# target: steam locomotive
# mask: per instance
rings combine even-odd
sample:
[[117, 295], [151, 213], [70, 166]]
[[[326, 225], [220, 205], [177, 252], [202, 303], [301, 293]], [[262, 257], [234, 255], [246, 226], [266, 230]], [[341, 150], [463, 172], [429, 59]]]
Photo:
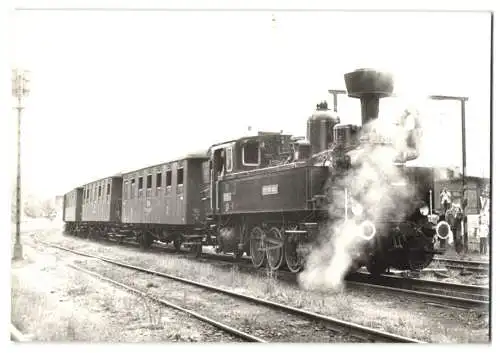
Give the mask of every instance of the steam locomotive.
[[64, 196], [63, 217], [66, 232], [79, 235], [135, 240], [145, 249], [156, 241], [173, 244], [177, 250], [184, 246], [197, 256], [201, 254], [203, 246], [213, 246], [218, 253], [233, 254], [237, 259], [246, 253], [255, 267], [268, 266], [274, 270], [285, 267], [292, 272], [300, 272], [307, 264], [308, 255], [313, 248], [333, 244], [333, 254], [343, 238], [351, 260], [351, 272], [364, 265], [374, 275], [380, 274], [390, 267], [403, 270], [425, 268], [433, 259], [435, 237], [448, 237], [450, 230], [449, 225], [431, 214], [434, 183], [434, 169], [407, 166], [405, 162], [418, 158], [419, 130], [418, 123], [408, 130], [402, 123], [397, 133], [388, 137], [378, 123], [379, 101], [393, 93], [392, 75], [369, 69], [361, 69], [344, 75], [348, 97], [361, 99], [362, 125], [341, 124], [339, 117], [322, 101], [307, 122], [307, 138], [303, 139], [280, 133], [264, 133], [212, 145], [206, 153], [188, 155], [176, 160], [109, 177], [78, 187]]

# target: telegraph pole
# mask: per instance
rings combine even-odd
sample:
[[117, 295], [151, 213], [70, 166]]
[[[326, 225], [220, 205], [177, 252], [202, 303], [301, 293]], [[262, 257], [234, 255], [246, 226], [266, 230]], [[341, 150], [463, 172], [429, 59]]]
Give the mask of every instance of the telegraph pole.
[[435, 100], [444, 100], [459, 101], [461, 105], [461, 117], [462, 151], [462, 205], [464, 216], [463, 220], [464, 224], [463, 229], [464, 250], [466, 254], [468, 251], [468, 243], [467, 220], [466, 209], [468, 200], [467, 199], [466, 172], [467, 174], [466, 161], [466, 140], [465, 109], [465, 105], [468, 100], [468, 97], [454, 96], [447, 96], [435, 95], [428, 98]]
[[17, 170], [16, 193], [16, 238], [13, 253], [13, 260], [21, 260], [23, 256], [22, 246], [20, 238], [21, 203], [21, 117], [23, 109], [23, 98], [29, 95], [28, 79], [29, 71], [14, 69], [12, 72], [12, 94], [17, 100], [15, 109], [17, 110]]

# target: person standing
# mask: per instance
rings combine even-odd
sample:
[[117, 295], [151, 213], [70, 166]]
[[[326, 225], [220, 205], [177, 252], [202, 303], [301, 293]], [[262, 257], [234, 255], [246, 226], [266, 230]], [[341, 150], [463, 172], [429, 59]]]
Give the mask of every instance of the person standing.
[[451, 202], [451, 194], [449, 190], [445, 187], [446, 188], [443, 188], [440, 194], [440, 202], [444, 212], [446, 215], [447, 210], [450, 208]]
[[459, 206], [455, 206], [452, 211], [453, 216], [450, 224], [452, 233], [453, 233], [453, 237], [456, 251], [459, 255], [464, 250], [463, 237], [462, 223], [464, 216], [462, 211]]
[[489, 234], [489, 227], [486, 221], [481, 216], [480, 223], [480, 250], [480, 254], [483, 255], [487, 255], [488, 240]]

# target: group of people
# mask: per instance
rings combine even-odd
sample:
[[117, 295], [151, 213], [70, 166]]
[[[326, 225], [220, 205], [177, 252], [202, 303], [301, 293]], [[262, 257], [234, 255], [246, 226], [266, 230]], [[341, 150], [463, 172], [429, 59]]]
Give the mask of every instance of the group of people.
[[[443, 188], [440, 194], [440, 199], [445, 221], [449, 223], [452, 234], [452, 237], [457, 253], [462, 253], [467, 242], [466, 235], [463, 228], [463, 221], [465, 220], [466, 216], [461, 206], [457, 204], [452, 203], [452, 197], [451, 193], [447, 188]], [[480, 255], [487, 255], [489, 234], [490, 236], [489, 227], [489, 221], [488, 217], [489, 211], [489, 200], [485, 197], [481, 196], [481, 211], [479, 219]], [[441, 239], [440, 245], [443, 249], [446, 245], [446, 240]]]

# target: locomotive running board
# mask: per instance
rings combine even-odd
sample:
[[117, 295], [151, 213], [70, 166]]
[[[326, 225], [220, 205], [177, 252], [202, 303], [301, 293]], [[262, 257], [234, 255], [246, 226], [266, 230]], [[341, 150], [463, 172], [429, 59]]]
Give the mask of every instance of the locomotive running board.
[[183, 238], [188, 239], [204, 238], [203, 237], [204, 235], [197, 234], [194, 234], [190, 235], [183, 235]]
[[306, 234], [309, 232], [305, 230], [287, 230], [286, 229], [285, 234]]

